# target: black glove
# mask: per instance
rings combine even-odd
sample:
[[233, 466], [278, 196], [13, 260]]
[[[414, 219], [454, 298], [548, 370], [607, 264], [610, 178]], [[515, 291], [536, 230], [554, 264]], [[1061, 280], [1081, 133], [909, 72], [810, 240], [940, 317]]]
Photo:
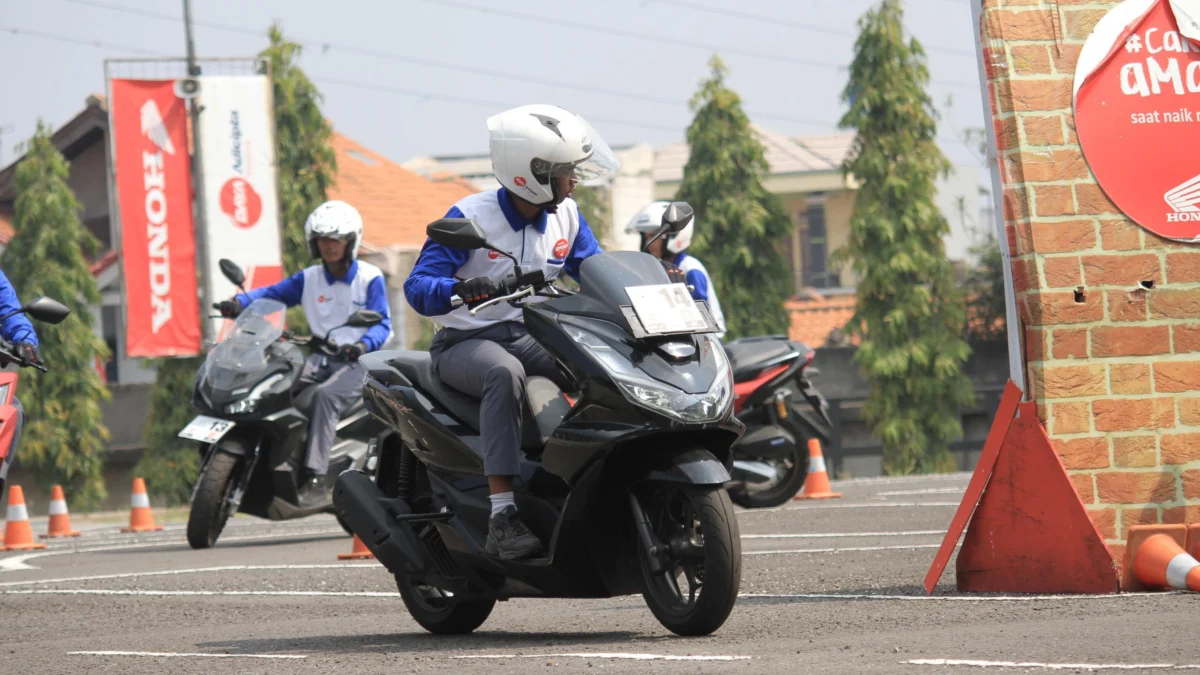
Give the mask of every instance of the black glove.
[[23, 364], [41, 364], [40, 354], [37, 346], [28, 342], [20, 342], [15, 345], [14, 351]]
[[226, 318], [235, 318], [239, 315], [243, 308], [240, 302], [234, 299], [221, 301], [222, 302], [214, 304], [214, 308], [219, 310], [220, 314]]
[[666, 260], [660, 260], [661, 264], [667, 273], [671, 283], [681, 283], [686, 285], [687, 282], [686, 275], [682, 270], [672, 263]]
[[501, 294], [501, 284], [486, 277], [477, 277], [455, 284], [451, 293], [460, 296], [466, 305], [471, 306], [485, 302], [493, 297]]
[[356, 343], [340, 346], [338, 350], [339, 355], [351, 362], [356, 361], [367, 351], [365, 346], [361, 341]]

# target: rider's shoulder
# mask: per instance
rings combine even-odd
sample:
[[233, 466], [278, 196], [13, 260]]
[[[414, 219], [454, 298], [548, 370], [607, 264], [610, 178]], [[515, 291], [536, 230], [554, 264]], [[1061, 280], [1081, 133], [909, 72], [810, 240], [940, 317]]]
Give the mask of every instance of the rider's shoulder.
[[370, 281], [376, 278], [385, 276], [383, 272], [380, 268], [373, 264], [359, 259], [358, 261], [358, 275], [361, 275], [365, 281]]

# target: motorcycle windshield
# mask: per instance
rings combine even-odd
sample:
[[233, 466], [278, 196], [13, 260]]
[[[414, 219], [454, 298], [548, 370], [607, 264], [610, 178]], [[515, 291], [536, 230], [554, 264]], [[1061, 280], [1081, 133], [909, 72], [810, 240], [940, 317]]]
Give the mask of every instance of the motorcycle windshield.
[[258, 299], [246, 307], [236, 320], [230, 334], [210, 352], [206, 360], [206, 380], [214, 395], [222, 398], [257, 381], [268, 365], [266, 348], [281, 337], [285, 318], [286, 306], [276, 300]]

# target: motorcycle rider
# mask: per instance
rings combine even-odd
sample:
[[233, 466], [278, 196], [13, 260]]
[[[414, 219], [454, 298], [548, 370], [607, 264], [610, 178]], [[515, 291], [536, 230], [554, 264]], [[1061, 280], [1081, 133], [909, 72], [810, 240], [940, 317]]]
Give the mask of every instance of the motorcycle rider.
[[[452, 388], [482, 399], [480, 429], [491, 500], [491, 515], [486, 545], [489, 554], [509, 561], [540, 555], [543, 545], [520, 520], [514, 500], [513, 479], [518, 474], [526, 380], [530, 376], [545, 376], [569, 388], [551, 356], [526, 333], [521, 309], [502, 302], [471, 316], [468, 309], [501, 295], [501, 281], [514, 272], [512, 262], [493, 251], [453, 249], [427, 240], [404, 287], [407, 302], [420, 314], [436, 318], [441, 327], [429, 348], [436, 377]], [[518, 258], [522, 272], [541, 270], [548, 281], [564, 273], [578, 281], [581, 262], [602, 250], [570, 194], [579, 182], [611, 175], [620, 164], [606, 143], [584, 119], [555, 105], [527, 105], [488, 118], [493, 171], [502, 188], [469, 196], [449, 208], [446, 218], [472, 218], [494, 246]], [[451, 296], [461, 297], [465, 306], [452, 308]]]
[[[23, 313], [17, 312], [22, 305], [10, 281], [4, 273], [0, 270], [0, 315], [12, 314], [0, 324], [0, 337], [11, 343], [15, 354], [25, 363], [42, 363], [38, 348], [39, 340], [31, 322]], [[6, 480], [8, 470], [14, 459], [25, 421], [25, 413], [19, 399], [13, 397], [16, 416], [14, 433], [7, 452], [0, 460], [0, 495], [2, 493]], [[6, 360], [0, 367], [10, 365]]]
[[342, 324], [357, 310], [366, 309], [381, 313], [385, 320], [369, 328], [340, 327], [328, 336], [339, 348], [340, 359], [331, 360], [321, 353], [308, 357], [297, 384], [316, 387], [309, 419], [305, 476], [299, 492], [299, 504], [303, 509], [318, 506], [328, 500], [325, 481], [331, 447], [336, 435], [336, 426], [343, 413], [361, 398], [366, 374], [357, 359], [363, 354], [380, 349], [393, 336], [384, 275], [379, 268], [357, 258], [363, 231], [362, 217], [354, 207], [344, 201], [332, 200], [319, 205], [306, 219], [305, 232], [311, 255], [321, 261], [274, 285], [256, 289], [219, 303], [221, 315], [232, 318], [253, 301], [262, 298], [277, 300], [290, 307], [302, 304], [312, 333], [322, 336]]
[[[706, 302], [719, 329], [716, 337], [721, 340], [725, 333], [726, 325], [715, 288], [703, 263], [686, 252], [690, 246], [694, 232], [695, 218], [679, 233], [666, 233], [651, 244], [648, 252], [659, 259], [678, 268], [683, 274], [683, 282], [690, 286], [692, 298]], [[659, 231], [663, 214], [671, 203], [667, 201], [656, 201], [642, 209], [627, 225], [626, 232], [638, 232], [641, 237], [641, 247], [645, 248], [646, 241]], [[672, 277], [672, 281], [678, 281], [677, 277]]]

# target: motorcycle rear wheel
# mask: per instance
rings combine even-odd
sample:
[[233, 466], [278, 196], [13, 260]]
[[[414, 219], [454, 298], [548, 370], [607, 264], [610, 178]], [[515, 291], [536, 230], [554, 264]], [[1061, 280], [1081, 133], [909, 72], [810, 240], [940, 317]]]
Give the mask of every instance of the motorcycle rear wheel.
[[[658, 557], [664, 569], [656, 574], [650, 569], [650, 552], [640, 550], [643, 596], [649, 608], [663, 626], [679, 636], [698, 636], [711, 634], [723, 625], [737, 600], [741, 577], [741, 554], [739, 530], [734, 509], [725, 490], [667, 485], [648, 496], [642, 503], [653, 533], [666, 550]], [[689, 586], [686, 591], [680, 584], [681, 579]]]
[[445, 592], [416, 580], [396, 574], [395, 578], [399, 592], [405, 605], [413, 619], [430, 633], [441, 635], [458, 635], [471, 633], [485, 622], [496, 604], [495, 599], [473, 600], [456, 600]]
[[800, 491], [807, 477], [807, 452], [797, 445], [789, 459], [785, 472], [774, 485], [758, 489], [747, 485], [740, 485], [729, 490], [730, 497], [734, 503], [746, 509], [772, 508], [785, 503]]

